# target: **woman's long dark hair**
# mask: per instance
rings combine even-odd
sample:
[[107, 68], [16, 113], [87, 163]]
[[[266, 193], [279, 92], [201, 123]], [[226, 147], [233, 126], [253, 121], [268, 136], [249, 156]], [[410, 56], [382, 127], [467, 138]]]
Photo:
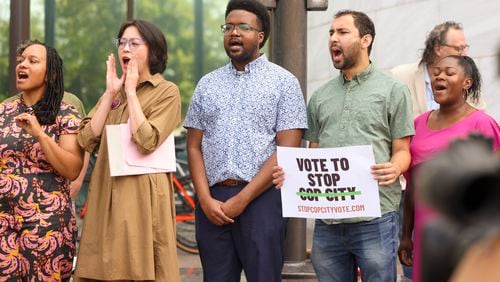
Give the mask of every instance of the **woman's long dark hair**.
[[21, 56], [25, 49], [32, 45], [41, 45], [45, 47], [47, 53], [46, 68], [46, 81], [45, 79], [46, 90], [42, 98], [32, 107], [39, 123], [42, 125], [54, 124], [58, 113], [60, 109], [61, 102], [64, 94], [63, 63], [62, 59], [54, 48], [47, 45], [37, 40], [27, 41], [20, 44], [16, 52], [18, 56]]

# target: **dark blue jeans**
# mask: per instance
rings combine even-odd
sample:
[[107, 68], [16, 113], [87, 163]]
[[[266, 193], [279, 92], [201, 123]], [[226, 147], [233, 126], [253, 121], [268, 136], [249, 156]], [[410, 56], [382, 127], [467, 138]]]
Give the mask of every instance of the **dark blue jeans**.
[[312, 262], [318, 278], [319, 282], [333, 282], [356, 281], [356, 266], [360, 267], [363, 282], [373, 282], [377, 281], [386, 282], [396, 281], [397, 277], [396, 262], [396, 255], [398, 244], [397, 232], [398, 228], [398, 217], [396, 212], [391, 212], [383, 215], [382, 217], [369, 221], [357, 223], [327, 224], [320, 220], [316, 220], [313, 238], [312, 257]]
[[[270, 188], [250, 203], [242, 214], [236, 218], [234, 223], [221, 226], [214, 225], [206, 217], [198, 204], [196, 210], [196, 237], [199, 249], [205, 282], [240, 281], [242, 268], [244, 271], [248, 282], [266, 282], [281, 281], [281, 275], [284, 259], [284, 240], [287, 220], [282, 217], [281, 199], [280, 191], [274, 188]], [[244, 186], [212, 186], [211, 191], [212, 197], [223, 202], [235, 195], [241, 190]]]

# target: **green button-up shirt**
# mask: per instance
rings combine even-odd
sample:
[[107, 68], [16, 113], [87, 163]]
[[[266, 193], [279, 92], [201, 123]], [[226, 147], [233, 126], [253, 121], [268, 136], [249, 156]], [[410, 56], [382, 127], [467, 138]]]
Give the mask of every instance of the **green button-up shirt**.
[[[320, 148], [325, 148], [372, 144], [376, 163], [390, 162], [392, 149], [392, 140], [414, 135], [413, 117], [410, 93], [407, 86], [378, 70], [371, 63], [367, 69], [354, 77], [349, 81], [342, 74], [334, 78], [315, 91], [308, 104], [308, 118], [309, 128], [305, 134], [305, 139], [319, 144]], [[380, 205], [382, 214], [398, 210], [401, 194], [401, 184], [397, 181], [389, 186], [379, 186]], [[325, 220], [326, 223], [355, 222], [365, 221], [373, 218], [351, 218], [338, 220]]]

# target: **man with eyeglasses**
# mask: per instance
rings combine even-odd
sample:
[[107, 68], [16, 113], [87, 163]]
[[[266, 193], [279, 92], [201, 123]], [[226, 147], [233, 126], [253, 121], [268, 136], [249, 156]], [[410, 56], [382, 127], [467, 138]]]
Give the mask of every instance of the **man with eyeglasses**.
[[226, 8], [225, 23], [221, 27], [224, 38], [224, 48], [230, 60], [228, 64], [209, 73], [200, 80], [195, 90], [184, 124], [188, 131], [187, 143], [190, 172], [199, 201], [196, 211], [196, 234], [203, 271], [204, 281], [240, 281], [242, 268], [249, 282], [267, 282], [280, 281], [284, 254], [283, 246], [287, 221], [282, 216], [280, 191], [272, 187], [272, 167], [276, 165], [276, 146], [300, 146], [303, 130], [307, 128], [306, 109], [299, 82], [291, 73], [267, 60], [266, 56], [259, 51], [264, 45], [269, 35], [270, 21], [266, 8], [256, 0], [230, 0]]
[[[432, 72], [433, 66], [443, 58], [450, 55], [466, 55], [469, 49], [462, 26], [459, 22], [448, 21], [435, 26], [428, 35], [425, 42], [425, 47], [420, 62], [398, 66], [391, 70], [392, 74], [403, 82], [409, 87], [412, 98], [414, 118], [429, 110], [439, 108], [439, 104], [434, 101], [431, 85], [430, 73]], [[484, 101], [481, 97], [477, 104], [469, 102], [472, 106], [480, 109], [484, 109], [485, 105]]]

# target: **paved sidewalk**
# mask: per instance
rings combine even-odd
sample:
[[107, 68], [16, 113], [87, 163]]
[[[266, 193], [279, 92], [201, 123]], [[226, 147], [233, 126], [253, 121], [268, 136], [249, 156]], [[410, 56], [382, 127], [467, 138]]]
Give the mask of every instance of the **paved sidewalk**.
[[[198, 255], [189, 254], [178, 249], [179, 268], [180, 266], [181, 280], [183, 282], [199, 282], [203, 281], [202, 276], [203, 278], [202, 271], [200, 260]], [[283, 279], [284, 282], [316, 282], [318, 279]], [[396, 282], [410, 282], [412, 281], [401, 276], [400, 276]], [[401, 275], [402, 271], [400, 266], [398, 263], [398, 273]], [[242, 274], [241, 282], [245, 282], [246, 280], [244, 274]]]
[[[198, 255], [190, 254], [178, 249], [177, 251], [178, 253], [179, 266], [181, 277], [181, 282], [203, 282], [203, 277], [201, 263]], [[316, 282], [318, 279], [283, 279], [284, 282]], [[308, 221], [307, 228], [308, 228], [307, 245], [310, 249], [311, 243], [311, 237], [312, 229], [313, 225]], [[397, 282], [411, 282], [411, 280], [399, 277]], [[81, 230], [82, 220], [77, 216], [77, 223], [79, 227], [79, 230]], [[242, 272], [241, 282], [246, 282], [245, 276]], [[401, 267], [398, 263], [398, 273], [402, 273]]]
[[[198, 255], [192, 255], [178, 249], [179, 268], [180, 266], [181, 280], [183, 282], [199, 282], [203, 281], [202, 276], [203, 278], [200, 260]], [[291, 282], [316, 282], [317, 279], [285, 279], [282, 281]], [[246, 282], [245, 276], [242, 272], [241, 282]]]

